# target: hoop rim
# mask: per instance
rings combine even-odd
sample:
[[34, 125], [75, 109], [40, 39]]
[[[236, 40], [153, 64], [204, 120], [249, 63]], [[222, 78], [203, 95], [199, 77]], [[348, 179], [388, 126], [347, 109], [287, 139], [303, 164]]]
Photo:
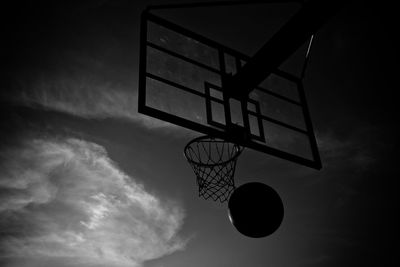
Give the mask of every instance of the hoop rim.
[[[184, 155], [187, 160], [190, 164], [194, 164], [198, 166], [214, 167], [215, 166], [222, 165], [237, 159], [237, 158], [241, 153], [244, 149], [245, 148], [235, 143], [227, 141], [221, 138], [214, 137], [209, 135], [205, 135], [203, 136], [197, 137], [188, 142], [184, 149]], [[220, 140], [220, 141], [232, 144], [237, 149], [233, 157], [230, 158], [224, 161], [217, 163], [210, 164], [198, 162], [193, 160], [188, 157], [187, 152], [189, 148], [193, 143], [198, 142], [203, 140], [207, 140], [208, 138], [211, 142], [212, 139]]]

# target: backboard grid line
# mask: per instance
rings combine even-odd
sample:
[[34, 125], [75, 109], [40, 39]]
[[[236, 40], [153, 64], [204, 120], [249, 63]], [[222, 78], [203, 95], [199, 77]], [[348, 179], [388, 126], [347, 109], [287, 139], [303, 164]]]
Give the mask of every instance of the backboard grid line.
[[280, 95], [269, 90], [258, 86], [256, 89], [270, 95], [286, 101], [299, 106], [302, 106], [302, 103], [299, 102], [284, 96]]
[[221, 71], [217, 69], [211, 67], [197, 61], [184, 56], [180, 54], [166, 49], [149, 41], [147, 41], [147, 45], [153, 48], [168, 54], [172, 56], [176, 57], [189, 63], [196, 65], [200, 67], [208, 70], [215, 73], [220, 74], [221, 74]]
[[207, 96], [207, 95], [196, 90], [171, 81], [165, 79], [156, 75], [150, 73], [146, 73], [146, 77], [150, 78], [151, 79], [156, 80], [163, 83], [167, 84], [171, 86], [179, 88], [179, 89], [192, 94], [202, 97], [206, 98]]

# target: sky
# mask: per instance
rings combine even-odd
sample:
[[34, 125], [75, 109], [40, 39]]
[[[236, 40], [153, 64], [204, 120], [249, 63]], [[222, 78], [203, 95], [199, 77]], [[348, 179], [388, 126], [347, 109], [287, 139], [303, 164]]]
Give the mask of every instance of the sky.
[[[388, 3], [379, 5], [360, 1], [349, 2], [339, 13], [320, 29], [314, 39], [311, 57], [304, 82], [323, 165], [322, 170], [316, 170], [246, 149], [239, 158], [235, 178], [238, 185], [255, 180], [268, 184], [280, 194], [285, 207], [285, 216], [281, 226], [273, 235], [260, 239], [247, 238], [236, 231], [229, 221], [226, 205], [199, 198], [193, 172], [183, 156], [183, 149], [187, 142], [199, 134], [137, 113], [137, 103], [140, 13], [148, 4], [171, 3], [166, 1], [85, 0], [77, 2], [49, 1], [23, 1], [2, 5], [1, 27], [2, 32], [0, 100], [0, 266], [10, 267], [23, 266], [109, 266], [113, 267], [244, 266], [298, 267], [337, 266], [397, 266], [398, 238], [398, 202], [396, 177], [398, 172], [395, 159], [398, 143], [395, 89], [396, 67], [399, 57], [395, 38], [395, 8]], [[285, 15], [273, 12], [265, 5], [250, 7], [162, 11], [159, 15], [251, 56], [269, 36], [262, 31]], [[266, 14], [274, 14], [272, 21]]]

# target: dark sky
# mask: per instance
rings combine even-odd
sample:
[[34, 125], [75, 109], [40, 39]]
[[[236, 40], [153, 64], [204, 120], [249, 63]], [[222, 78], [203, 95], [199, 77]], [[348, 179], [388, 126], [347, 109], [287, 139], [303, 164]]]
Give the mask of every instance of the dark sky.
[[[169, 3], [165, 1], [69, 1], [20, 1], [1, 6], [1, 25], [2, 33], [0, 97], [0, 266], [277, 266], [394, 266], [398, 249], [398, 209], [396, 152], [398, 147], [396, 100], [398, 51], [395, 7], [387, 3], [351, 1], [315, 35], [305, 85], [324, 168], [318, 171], [248, 150], [239, 158], [236, 176], [237, 184], [254, 181], [267, 183], [278, 191], [285, 205], [285, 218], [277, 232], [267, 238], [256, 240], [241, 236], [230, 224], [225, 205], [198, 198], [194, 175], [182, 154], [183, 146], [197, 134], [137, 113], [138, 62], [140, 12], [149, 4]], [[283, 8], [276, 12], [265, 5], [235, 8], [211, 8], [163, 11], [160, 15], [226, 45], [250, 55], [270, 36], [272, 28], [280, 23], [286, 15]], [[292, 68], [290, 60], [281, 67]]]

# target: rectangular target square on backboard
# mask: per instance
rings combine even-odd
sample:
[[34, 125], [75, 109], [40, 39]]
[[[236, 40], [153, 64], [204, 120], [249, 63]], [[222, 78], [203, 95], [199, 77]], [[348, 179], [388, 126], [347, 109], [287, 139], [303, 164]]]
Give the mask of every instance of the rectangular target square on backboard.
[[219, 87], [208, 82], [204, 82], [205, 94], [206, 109], [207, 119], [207, 124], [220, 128], [225, 128], [226, 122], [225, 109], [224, 102], [222, 98], [222, 88]]
[[264, 131], [263, 122], [261, 113], [260, 104], [256, 101], [252, 99], [248, 99], [247, 102], [247, 111], [246, 113], [248, 117], [250, 134], [252, 139], [262, 142], [265, 142], [265, 138]]

